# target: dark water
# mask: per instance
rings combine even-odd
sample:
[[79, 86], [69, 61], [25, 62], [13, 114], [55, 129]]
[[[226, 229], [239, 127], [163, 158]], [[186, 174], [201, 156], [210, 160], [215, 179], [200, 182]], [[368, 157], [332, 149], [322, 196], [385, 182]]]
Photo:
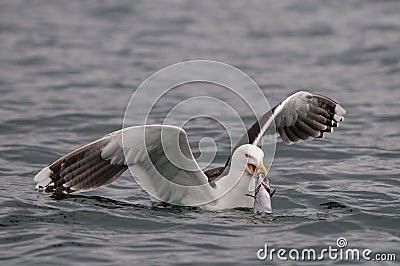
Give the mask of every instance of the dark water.
[[[326, 248], [330, 245], [336, 247], [336, 238], [345, 237], [349, 247], [369, 248], [376, 252], [390, 252], [399, 255], [400, 225], [399, 133], [400, 79], [400, 1], [120, 1], [32, 1], [0, 0], [0, 176], [0, 260], [2, 265], [45, 264], [71, 265], [76, 263], [118, 265], [152, 265], [176, 263], [267, 264], [257, 259], [257, 252], [265, 243], [274, 248]], [[305, 89], [329, 96], [340, 102], [348, 111], [347, 119], [335, 133], [322, 140], [287, 146], [278, 143], [276, 158], [270, 172], [270, 180], [278, 190], [273, 199], [274, 216], [270, 217], [255, 216], [247, 209], [208, 212], [193, 208], [152, 208], [146, 195], [127, 173], [111, 186], [84, 193], [64, 197], [38, 193], [34, 188], [33, 176], [44, 166], [69, 150], [121, 127], [124, 110], [132, 93], [149, 75], [168, 65], [191, 59], [211, 59], [231, 64], [250, 75], [260, 86], [272, 105], [299, 89]], [[189, 125], [187, 129], [195, 136], [207, 135], [207, 127]], [[215, 129], [213, 137], [217, 140], [224, 137]]]

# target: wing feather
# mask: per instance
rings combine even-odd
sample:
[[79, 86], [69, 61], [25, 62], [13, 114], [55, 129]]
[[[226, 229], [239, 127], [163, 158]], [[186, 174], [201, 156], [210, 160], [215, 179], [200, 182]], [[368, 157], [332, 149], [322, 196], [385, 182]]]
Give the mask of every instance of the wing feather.
[[281, 127], [277, 129], [283, 141], [283, 142], [287, 144], [291, 142], [291, 141], [287, 135], [286, 134], [283, 127]]
[[171, 126], [154, 125], [146, 126], [131, 127], [111, 133], [93, 142], [79, 148], [65, 155], [42, 170], [34, 178], [38, 187], [48, 191], [70, 193], [80, 190], [92, 189], [109, 184], [119, 177], [129, 166], [137, 181], [145, 187], [146, 191], [159, 200], [180, 203], [185, 202], [190, 205], [196, 205], [196, 200], [203, 202], [211, 199], [211, 187], [208, 183], [207, 177], [200, 168], [194, 158], [189, 145], [186, 133], [183, 129]]
[[296, 142], [300, 140], [300, 138], [295, 135], [292, 131], [290, 127], [283, 127], [283, 129], [288, 137], [292, 142]]
[[304, 133], [310, 135], [308, 136], [314, 137], [314, 138], [319, 136], [320, 135], [319, 131], [314, 129], [304, 122], [305, 119], [301, 120], [297, 120], [296, 124], [295, 124], [297, 128], [304, 132]]
[[322, 137], [324, 132], [333, 132], [333, 127], [338, 127], [340, 121], [344, 121], [345, 109], [328, 97], [303, 91], [300, 91], [290, 96], [264, 115], [260, 120], [261, 126], [253, 127], [253, 132], [247, 134], [249, 137], [249, 142], [257, 146], [264, 136], [278, 134], [285, 144], [289, 144], [306, 140], [310, 138], [317, 138]]
[[[282, 141], [286, 144], [291, 144], [295, 142], [303, 141], [312, 138], [322, 138], [324, 132], [333, 132], [332, 127], [339, 127], [339, 122], [344, 120], [344, 116], [346, 112], [344, 108], [334, 101], [324, 96], [303, 91], [301, 91], [292, 95], [261, 116], [259, 120], [255, 122], [232, 149], [231, 154], [240, 146], [247, 143], [258, 145], [263, 137], [268, 136], [273, 136], [277, 135], [281, 137]], [[227, 164], [229, 165], [229, 158]]]
[[297, 121], [301, 121], [299, 120], [297, 120], [294, 125], [293, 125], [289, 127], [294, 134], [299, 138], [302, 140], [307, 140], [311, 135], [306, 132], [301, 130], [301, 128], [297, 126]]
[[[261, 139], [267, 136], [279, 136], [285, 144], [291, 144], [313, 138], [322, 138], [325, 132], [333, 132], [333, 128], [339, 126], [338, 122], [343, 121], [346, 110], [333, 100], [321, 95], [303, 91], [301, 91], [292, 95], [261, 116], [259, 120], [255, 122], [232, 149], [231, 154], [240, 146], [244, 144], [250, 143], [254, 145], [260, 145]], [[226, 162], [224, 170], [218, 169], [217, 173], [220, 173], [219, 178], [228, 173], [231, 160], [231, 155]], [[210, 169], [210, 174], [215, 173], [217, 169]], [[214, 174], [212, 180], [217, 178]]]

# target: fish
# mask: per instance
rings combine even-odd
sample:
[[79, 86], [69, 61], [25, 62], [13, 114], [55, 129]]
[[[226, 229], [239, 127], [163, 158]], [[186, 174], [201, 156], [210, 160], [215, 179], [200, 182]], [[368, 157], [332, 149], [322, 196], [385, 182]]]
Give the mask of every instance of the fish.
[[269, 181], [267, 177], [264, 173], [261, 172], [256, 175], [255, 180], [256, 178], [256, 187], [254, 193], [254, 195], [247, 194], [245, 195], [250, 196], [254, 198], [253, 212], [256, 214], [260, 214], [264, 213], [266, 214], [270, 214], [272, 213], [272, 209], [271, 198], [274, 194], [276, 190], [277, 189], [271, 189], [270, 186]]

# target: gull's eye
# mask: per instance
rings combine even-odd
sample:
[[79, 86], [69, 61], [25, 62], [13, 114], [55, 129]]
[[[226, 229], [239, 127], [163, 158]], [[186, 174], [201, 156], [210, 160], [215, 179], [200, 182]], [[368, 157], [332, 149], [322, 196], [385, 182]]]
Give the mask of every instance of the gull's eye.
[[245, 157], [250, 158], [251, 156], [250, 155], [246, 153], [245, 156]]

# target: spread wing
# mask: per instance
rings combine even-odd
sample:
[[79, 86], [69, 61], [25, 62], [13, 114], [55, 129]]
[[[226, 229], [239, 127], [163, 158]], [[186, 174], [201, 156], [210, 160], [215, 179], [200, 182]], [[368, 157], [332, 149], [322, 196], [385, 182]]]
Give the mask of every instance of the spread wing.
[[[291, 144], [313, 138], [322, 138], [325, 132], [333, 132], [333, 128], [339, 126], [339, 122], [344, 120], [344, 116], [346, 112], [344, 108], [330, 98], [320, 95], [304, 91], [300, 91], [292, 95], [261, 116], [240, 139], [231, 152], [231, 156], [237, 147], [249, 143], [259, 146], [262, 139], [267, 136], [279, 136], [285, 144]], [[219, 177], [214, 175], [209, 178], [210, 182], [229, 173], [229, 168], [231, 157], [230, 155], [225, 165], [224, 169], [209, 169], [206, 173], [214, 174], [219, 173]]]
[[292, 144], [296, 142], [303, 141], [312, 138], [322, 138], [325, 132], [333, 132], [333, 128], [339, 126], [339, 122], [344, 120], [344, 116], [346, 112], [344, 108], [334, 101], [324, 96], [303, 91], [300, 91], [290, 96], [265, 114], [255, 123], [251, 126], [247, 133], [243, 135], [239, 142], [235, 147], [236, 148], [245, 143], [251, 143], [255, 145], [259, 145], [262, 138], [266, 136], [271, 136], [276, 135], [280, 136], [283, 142], [287, 144]]
[[116, 131], [68, 153], [41, 170], [34, 178], [37, 183], [35, 188], [44, 190], [47, 192], [58, 192], [71, 193], [78, 190], [86, 190], [104, 186], [112, 182], [122, 174], [128, 167], [123, 164], [118, 164], [108, 159], [103, 158], [101, 154], [103, 149], [111, 142], [115, 135], [121, 134], [120, 131]]
[[114, 132], [75, 150], [62, 157], [38, 173], [34, 178], [37, 183], [37, 188], [42, 189], [48, 192], [53, 191], [70, 193], [75, 191], [96, 188], [111, 183], [129, 167], [136, 179], [146, 190], [150, 195], [159, 200], [170, 202], [183, 203], [195, 205], [193, 198], [199, 201], [207, 200], [211, 193], [212, 188], [208, 183], [207, 177], [200, 168], [193, 157], [188, 141], [186, 133], [183, 129], [172, 126], [153, 125], [132, 127]]

